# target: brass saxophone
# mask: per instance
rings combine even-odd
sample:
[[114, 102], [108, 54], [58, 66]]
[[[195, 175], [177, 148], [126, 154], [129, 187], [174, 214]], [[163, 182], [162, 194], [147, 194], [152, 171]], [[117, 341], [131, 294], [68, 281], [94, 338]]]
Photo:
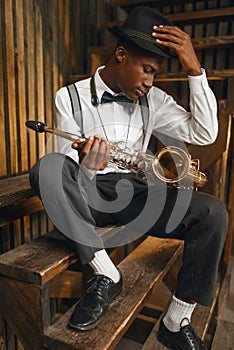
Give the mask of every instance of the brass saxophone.
[[[206, 184], [207, 178], [205, 174], [199, 170], [199, 159], [191, 159], [191, 156], [181, 148], [174, 146], [165, 147], [159, 150], [154, 156], [137, 150], [132, 150], [124, 147], [122, 142], [114, 142], [110, 144], [110, 156], [109, 163], [115, 164], [120, 168], [136, 173], [139, 177], [148, 179], [152, 182], [156, 178], [176, 188], [189, 189], [195, 189]], [[54, 129], [41, 122], [33, 121], [27, 121], [25, 126], [37, 132], [48, 132], [67, 139], [73, 142], [75, 141], [78, 143], [82, 144], [86, 142], [87, 138], [83, 137], [67, 132], [58, 129]]]

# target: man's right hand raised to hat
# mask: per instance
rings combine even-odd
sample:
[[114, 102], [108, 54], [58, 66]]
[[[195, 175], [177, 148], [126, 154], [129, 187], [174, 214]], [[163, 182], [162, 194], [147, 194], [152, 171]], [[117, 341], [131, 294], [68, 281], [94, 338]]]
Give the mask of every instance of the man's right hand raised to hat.
[[193, 47], [190, 36], [179, 28], [175, 26], [168, 26], [154, 26], [153, 29], [152, 36], [156, 39], [156, 44], [172, 50], [177, 53], [179, 59], [182, 66], [184, 70], [186, 70], [188, 75], [192, 75], [194, 76], [202, 74], [201, 69], [200, 63]]

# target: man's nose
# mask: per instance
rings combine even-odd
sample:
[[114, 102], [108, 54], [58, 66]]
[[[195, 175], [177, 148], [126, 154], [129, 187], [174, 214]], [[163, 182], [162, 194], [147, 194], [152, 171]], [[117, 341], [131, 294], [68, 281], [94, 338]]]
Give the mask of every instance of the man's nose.
[[149, 89], [150, 88], [153, 86], [154, 78], [154, 76], [152, 76], [148, 77], [145, 81], [144, 79], [143, 85], [147, 88]]

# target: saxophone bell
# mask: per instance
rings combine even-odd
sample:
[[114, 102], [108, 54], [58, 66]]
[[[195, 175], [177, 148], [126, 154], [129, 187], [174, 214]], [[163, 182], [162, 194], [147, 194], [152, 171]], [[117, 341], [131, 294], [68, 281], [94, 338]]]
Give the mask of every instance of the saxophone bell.
[[199, 159], [191, 159], [191, 156], [181, 148], [174, 146], [169, 146], [159, 150], [156, 154], [154, 159], [152, 163], [152, 168], [155, 175], [161, 180], [167, 183], [172, 185], [177, 188], [193, 188], [200, 187], [204, 186], [207, 181], [206, 175], [199, 170]]

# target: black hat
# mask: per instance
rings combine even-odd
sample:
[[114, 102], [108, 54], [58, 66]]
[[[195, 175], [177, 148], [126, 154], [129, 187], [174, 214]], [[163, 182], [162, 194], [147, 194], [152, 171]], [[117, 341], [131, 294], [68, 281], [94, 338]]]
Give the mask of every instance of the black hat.
[[114, 26], [113, 31], [118, 37], [134, 43], [139, 47], [152, 53], [165, 57], [174, 57], [177, 55], [169, 49], [156, 44], [155, 40], [152, 36], [153, 28], [154, 25], [167, 25], [171, 26], [174, 24], [170, 21], [163, 15], [154, 9], [149, 7], [143, 6], [136, 6], [130, 13], [127, 18], [122, 27]]

